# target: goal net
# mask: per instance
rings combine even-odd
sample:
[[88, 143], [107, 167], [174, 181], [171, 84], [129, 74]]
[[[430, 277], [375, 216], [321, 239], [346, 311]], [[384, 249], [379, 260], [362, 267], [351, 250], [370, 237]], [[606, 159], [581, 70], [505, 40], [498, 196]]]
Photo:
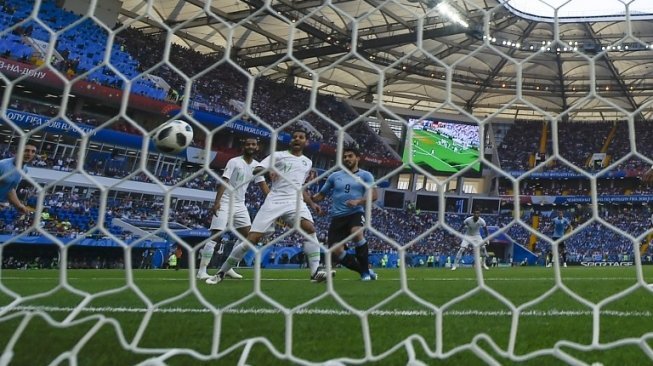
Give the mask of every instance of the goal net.
[[[652, 211], [653, 194], [646, 177], [653, 157], [647, 61], [653, 41], [650, 25], [653, 9], [646, 1], [597, 1], [588, 9], [586, 1], [458, 0], [200, 1], [196, 0], [106, 1], [5, 0], [0, 6], [0, 69], [1, 73], [0, 182], [0, 364], [233, 364], [244, 365], [329, 364], [571, 364], [575, 365], [646, 364], [653, 360], [651, 317]], [[183, 126], [158, 136], [175, 119], [192, 126], [192, 142]], [[263, 163], [250, 180], [247, 176], [251, 158]]]

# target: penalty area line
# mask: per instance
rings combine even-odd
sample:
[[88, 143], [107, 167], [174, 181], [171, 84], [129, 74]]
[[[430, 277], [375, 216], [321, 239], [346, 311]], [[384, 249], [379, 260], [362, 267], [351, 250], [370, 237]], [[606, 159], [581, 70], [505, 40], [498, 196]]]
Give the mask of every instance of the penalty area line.
[[[127, 307], [84, 307], [81, 312], [88, 313], [158, 313], [181, 314], [185, 313], [204, 314], [213, 313], [209, 308], [158, 308], [150, 310], [145, 308]], [[589, 310], [530, 310], [521, 312], [519, 316], [532, 317], [565, 317], [592, 316], [593, 312]], [[428, 310], [409, 310], [396, 309], [392, 310], [376, 310], [369, 313], [370, 316], [420, 317], [428, 317], [435, 316], [435, 312]], [[444, 316], [462, 317], [469, 316], [502, 316], [509, 317], [513, 315], [512, 311], [502, 310], [491, 311], [475, 310], [450, 310], [445, 312]], [[2, 311], [9, 310], [13, 312], [23, 311], [52, 313], [61, 312], [71, 312], [77, 308], [71, 307], [47, 306], [17, 306], [10, 309], [6, 307], [0, 307]], [[282, 310], [271, 308], [237, 308], [224, 310], [222, 313], [242, 315], [274, 315], [283, 314]], [[300, 309], [292, 314], [297, 315], [319, 315], [340, 316], [355, 315], [349, 311], [336, 309]], [[653, 317], [653, 311], [626, 311], [602, 310], [599, 315], [615, 317]]]

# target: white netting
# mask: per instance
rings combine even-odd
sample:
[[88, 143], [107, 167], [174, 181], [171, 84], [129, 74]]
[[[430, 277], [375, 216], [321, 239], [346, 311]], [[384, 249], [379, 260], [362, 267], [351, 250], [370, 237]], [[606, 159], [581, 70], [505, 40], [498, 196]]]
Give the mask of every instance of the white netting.
[[[651, 292], [641, 262], [651, 235], [646, 185], [620, 185], [616, 178], [635, 178], [650, 164], [647, 86], [639, 65], [653, 38], [646, 24], [631, 19], [643, 1], [615, 2], [621, 11], [594, 23], [564, 19], [570, 2], [536, 1], [553, 14], [539, 17], [509, 1], [231, 1], [127, 1], [110, 5], [94, 0], [87, 6], [70, 2], [8, 0], [3, 3], [1, 42], [3, 152], [15, 149], [18, 164], [32, 143], [40, 149], [29, 173], [21, 173], [20, 197], [35, 207], [33, 219], [7, 207], [2, 212], [3, 228], [0, 324], [4, 349], [0, 364], [26, 363], [31, 357], [50, 364], [104, 363], [183, 364], [218, 362], [244, 364], [423, 364], [428, 361], [503, 363], [588, 364], [605, 358], [611, 362], [636, 349], [634, 363], [653, 360], [648, 322]], [[297, 220], [277, 229], [255, 249], [250, 287], [225, 283], [210, 288], [196, 278], [196, 258], [207, 239], [192, 230], [206, 227], [216, 185], [226, 184], [212, 163], [223, 164], [238, 152], [240, 138], [257, 135], [263, 142], [262, 157], [287, 146], [295, 127], [302, 127], [316, 144], [306, 147], [316, 171], [302, 187], [312, 193], [322, 180], [343, 166], [342, 149], [353, 142], [360, 147], [389, 208], [392, 195], [420, 206], [394, 211], [366, 200], [366, 233], [371, 250], [396, 258], [396, 271], [381, 272], [392, 285], [361, 286], [346, 274], [309, 288], [308, 269], [271, 274], [264, 267], [301, 252], [287, 249], [310, 238]], [[463, 260], [473, 261], [474, 272], [416, 272], [406, 264], [422, 265], [427, 252], [453, 257], [463, 236], [458, 227], [474, 206], [491, 212], [493, 241], [513, 239], [536, 251], [552, 251], [553, 271], [494, 275], [482, 269], [479, 246]], [[164, 122], [182, 118], [192, 124], [196, 140], [181, 156], [159, 155], [149, 140]], [[559, 245], [564, 239], [571, 256], [590, 263], [633, 263], [632, 271], [589, 276], [571, 271], [566, 282]], [[575, 217], [574, 230], [555, 240], [549, 217], [530, 206], [561, 205], [552, 197], [575, 196], [586, 198], [563, 200]], [[445, 161], [419, 140], [429, 133], [441, 135], [440, 146], [462, 157], [460, 162]], [[587, 237], [603, 235], [597, 251], [603, 261], [585, 261]], [[187, 263], [187, 271], [135, 271], [177, 262]], [[29, 276], [11, 267], [52, 267], [50, 274]], [[247, 203], [254, 212], [265, 198], [250, 188]], [[326, 232], [328, 222], [314, 214], [318, 238]], [[623, 281], [591, 293], [592, 281]], [[32, 344], [49, 343], [42, 355], [30, 355]], [[631, 205], [627, 212], [602, 206], [620, 201]], [[283, 167], [273, 164], [268, 172], [285, 181]], [[244, 239], [229, 218], [232, 241]], [[605, 325], [629, 329], [609, 337]], [[395, 130], [407, 145], [402, 158]], [[114, 269], [110, 274], [76, 269]], [[438, 160], [436, 168], [421, 164], [430, 159]], [[331, 256], [324, 256], [327, 270], [333, 266]], [[554, 179], [540, 187], [535, 179]]]

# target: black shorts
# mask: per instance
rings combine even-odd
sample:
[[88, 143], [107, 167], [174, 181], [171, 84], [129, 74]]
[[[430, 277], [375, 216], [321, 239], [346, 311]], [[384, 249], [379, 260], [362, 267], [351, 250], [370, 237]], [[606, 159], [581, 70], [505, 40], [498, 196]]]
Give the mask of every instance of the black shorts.
[[355, 213], [353, 214], [344, 216], [334, 217], [331, 221], [328, 232], [328, 242], [329, 248], [335, 244], [340, 242], [351, 235], [352, 228], [359, 227], [363, 227], [365, 223], [365, 213]]
[[[564, 241], [560, 241], [558, 244], [558, 251], [560, 254], [565, 253], [566, 249], [566, 246]], [[555, 240], [560, 239], [558, 238], [551, 238]]]

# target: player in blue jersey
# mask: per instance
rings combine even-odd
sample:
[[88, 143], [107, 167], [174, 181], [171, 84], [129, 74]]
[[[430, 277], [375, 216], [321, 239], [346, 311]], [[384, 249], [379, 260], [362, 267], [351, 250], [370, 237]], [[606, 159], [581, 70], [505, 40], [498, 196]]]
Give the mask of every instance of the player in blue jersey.
[[[564, 216], [564, 212], [561, 210], [558, 211], [558, 216], [552, 220], [554, 232], [552, 236], [552, 240], [557, 240], [563, 237], [567, 231], [572, 229], [571, 222]], [[558, 251], [562, 260], [563, 267], [567, 267], [566, 259], [567, 255], [566, 249], [564, 241], [560, 241], [558, 244]], [[551, 267], [553, 260], [553, 252], [551, 251], [548, 256], [547, 261], [547, 267]]]
[[[16, 192], [16, 188], [22, 179], [22, 175], [19, 173], [17, 165], [17, 157], [0, 160], [0, 203], [8, 202], [14, 206], [19, 211], [26, 214], [33, 211], [18, 199]], [[36, 154], [36, 146], [28, 143], [24, 146], [22, 165], [20, 169], [26, 174], [28, 173], [27, 167], [25, 165], [33, 160]]]
[[339, 263], [351, 270], [359, 273], [362, 281], [377, 280], [377, 275], [369, 267], [369, 249], [364, 235], [365, 215], [365, 206], [369, 195], [373, 203], [377, 198], [376, 188], [371, 187], [374, 183], [374, 178], [371, 173], [359, 168], [360, 156], [359, 150], [354, 147], [345, 147], [343, 151], [343, 163], [346, 169], [340, 170], [330, 175], [321, 190], [311, 198], [317, 203], [330, 195], [332, 199], [330, 211], [331, 221], [328, 233], [328, 244], [330, 248], [340, 243], [352, 235], [355, 247], [355, 255], [347, 253], [345, 244], [335, 247], [332, 251], [332, 260], [334, 264]]

